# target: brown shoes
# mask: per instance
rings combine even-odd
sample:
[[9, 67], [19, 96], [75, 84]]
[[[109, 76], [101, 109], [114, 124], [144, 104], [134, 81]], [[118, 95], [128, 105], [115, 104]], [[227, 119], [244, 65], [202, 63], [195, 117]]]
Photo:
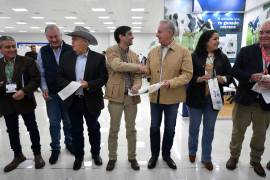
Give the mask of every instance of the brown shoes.
[[14, 157], [14, 158], [6, 167], [5, 165], [4, 172], [9, 172], [17, 168], [19, 164], [26, 160], [26, 157], [22, 154], [18, 155], [20, 156]]
[[129, 160], [129, 161], [131, 165], [131, 168], [134, 170], [140, 170], [140, 167], [136, 159], [133, 159]]
[[214, 170], [213, 169], [213, 165], [211, 161], [209, 162], [201, 162], [203, 163], [205, 168], [210, 171]]
[[255, 173], [258, 175], [262, 177], [265, 177], [266, 175], [265, 171], [261, 164], [261, 163], [252, 162], [251, 160], [250, 164], [254, 169]]
[[40, 169], [44, 167], [45, 166], [45, 162], [42, 157], [41, 155], [35, 155], [34, 160], [35, 164], [35, 168], [38, 169]]
[[239, 160], [231, 157], [230, 157], [226, 164], [226, 168], [230, 170], [232, 170], [236, 169], [238, 161]]
[[266, 168], [269, 170], [270, 170], [270, 160], [267, 164]]
[[194, 163], [196, 159], [196, 155], [189, 155], [189, 159], [191, 163]]

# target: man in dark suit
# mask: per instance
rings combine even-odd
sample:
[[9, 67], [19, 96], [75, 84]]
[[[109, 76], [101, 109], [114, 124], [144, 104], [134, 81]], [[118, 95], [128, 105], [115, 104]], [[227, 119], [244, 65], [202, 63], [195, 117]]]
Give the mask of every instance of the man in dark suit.
[[31, 45], [31, 47], [30, 45], [31, 51], [25, 53], [25, 56], [28, 57], [33, 58], [31, 59], [37, 60], [37, 56], [36, 47], [35, 45]]
[[83, 160], [84, 152], [83, 120], [83, 116], [85, 118], [88, 129], [89, 140], [91, 145], [91, 152], [95, 165], [102, 165], [102, 160], [100, 156], [100, 140], [101, 142], [100, 126], [98, 119], [102, 109], [104, 108], [103, 95], [102, 88], [106, 83], [108, 79], [108, 73], [106, 68], [105, 57], [97, 52], [92, 51], [88, 48], [89, 44], [96, 45], [98, 41], [90, 34], [88, 29], [80, 26], [76, 26], [74, 32], [69, 33], [66, 35], [72, 36], [72, 46], [74, 51], [65, 53], [60, 62], [58, 74], [56, 79], [58, 84], [62, 88], [66, 87], [70, 82], [75, 81], [79, 82], [81, 85], [79, 89], [64, 101], [64, 104], [67, 108], [71, 123], [72, 144], [74, 148], [75, 160], [73, 165], [73, 169], [76, 170], [80, 169]]
[[11, 36], [6, 36], [0, 37], [1, 50], [4, 56], [4, 57], [0, 59], [0, 114], [3, 114], [6, 124], [10, 142], [11, 148], [14, 152], [14, 159], [4, 168], [4, 172], [8, 172], [14, 170], [22, 162], [26, 160], [25, 156], [23, 155], [20, 141], [19, 132], [19, 123], [18, 116], [21, 115], [29, 133], [32, 144], [31, 148], [32, 148], [34, 154], [35, 168], [38, 169], [44, 167], [45, 163], [41, 155], [41, 150], [39, 130], [38, 129], [34, 110], [36, 107], [36, 103], [33, 92], [36, 90], [39, 85], [40, 81], [40, 76], [36, 64], [32, 59], [22, 56], [17, 55], [16, 42]]
[[232, 70], [232, 75], [240, 82], [235, 97], [235, 104], [232, 115], [233, 125], [232, 135], [230, 145], [230, 157], [226, 165], [227, 169], [234, 170], [237, 166], [238, 160], [240, 156], [242, 145], [247, 127], [252, 123], [253, 135], [250, 144], [251, 149], [250, 156], [250, 163], [253, 167], [255, 172], [260, 176], [265, 177], [266, 175], [265, 171], [260, 162], [261, 161], [261, 157], [264, 151], [264, 145], [266, 136], [266, 132], [270, 119], [270, 104], [267, 104], [261, 94], [253, 91], [252, 88], [257, 82], [262, 87], [267, 89], [270, 91], [270, 81], [262, 81], [262, 76], [270, 73], [270, 21], [263, 23], [259, 32], [259, 42], [260, 43], [244, 47], [240, 51], [237, 56], [237, 58]]

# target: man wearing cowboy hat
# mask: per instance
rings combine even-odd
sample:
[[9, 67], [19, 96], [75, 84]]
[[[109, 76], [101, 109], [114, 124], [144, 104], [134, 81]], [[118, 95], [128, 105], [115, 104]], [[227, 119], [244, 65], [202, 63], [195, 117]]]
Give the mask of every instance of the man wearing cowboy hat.
[[95, 37], [89, 33], [89, 30], [80, 26], [76, 26], [73, 32], [65, 34], [72, 37], [72, 43], [73, 51], [65, 53], [60, 62], [58, 73], [56, 80], [60, 87], [63, 88], [67, 86], [71, 81], [76, 81], [81, 83], [81, 87], [73, 94], [64, 101], [64, 104], [67, 108], [71, 123], [72, 144], [74, 148], [75, 160], [73, 166], [73, 170], [80, 170], [84, 155], [83, 117], [84, 117], [87, 125], [92, 157], [96, 165], [102, 165], [102, 160], [100, 156], [100, 140], [101, 142], [100, 126], [98, 119], [102, 109], [104, 108], [103, 95], [102, 88], [106, 83], [108, 79], [108, 73], [106, 68], [105, 57], [101, 54], [90, 50], [88, 46], [90, 45], [97, 45], [97, 41]]

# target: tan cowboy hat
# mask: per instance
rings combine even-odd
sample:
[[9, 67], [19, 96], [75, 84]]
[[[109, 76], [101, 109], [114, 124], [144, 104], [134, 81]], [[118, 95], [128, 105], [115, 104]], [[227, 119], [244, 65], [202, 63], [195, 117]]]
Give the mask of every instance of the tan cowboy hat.
[[96, 39], [89, 31], [89, 30], [81, 26], [76, 26], [74, 29], [74, 31], [69, 33], [66, 33], [66, 35], [71, 36], [77, 36], [82, 38], [88, 40], [91, 45], [97, 45], [98, 43]]

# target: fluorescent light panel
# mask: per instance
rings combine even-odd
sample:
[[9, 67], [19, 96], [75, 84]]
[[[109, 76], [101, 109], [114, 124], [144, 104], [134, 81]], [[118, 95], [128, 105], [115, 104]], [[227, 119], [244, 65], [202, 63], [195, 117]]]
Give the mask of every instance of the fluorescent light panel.
[[66, 16], [65, 19], [77, 19], [77, 17], [73, 16]]
[[102, 19], [109, 19], [111, 17], [107, 16], [100, 16], [97, 18]]
[[133, 25], [141, 25], [143, 23], [141, 22], [132, 22]]
[[33, 29], [40, 29], [40, 27], [36, 26], [33, 26], [29, 28]]
[[0, 19], [11, 19], [11, 17], [0, 17]]
[[16, 24], [20, 25], [24, 25], [28, 23], [24, 22], [16, 22]]
[[113, 24], [113, 22], [103, 22], [103, 24], [109, 25]]
[[13, 11], [18, 12], [27, 12], [28, 10], [24, 8], [12, 8]]
[[144, 10], [144, 8], [132, 8], [131, 11], [134, 12], [143, 12]]
[[105, 12], [107, 10], [104, 8], [92, 8], [92, 11], [97, 12]]
[[109, 29], [115, 29], [117, 27], [111, 26], [105, 28]]
[[16, 27], [9, 26], [5, 26], [6, 29], [14, 29]]
[[141, 29], [143, 27], [137, 26], [133, 27], [131, 28], [133, 29]]
[[56, 24], [56, 22], [46, 22], [44, 23], [48, 25], [52, 24]]
[[83, 22], [74, 22], [75, 25], [82, 25], [86, 23]]
[[143, 19], [143, 17], [141, 16], [133, 16], [130, 18], [135, 19]]
[[34, 17], [30, 17], [33, 19], [44, 19], [44, 17], [38, 16]]

